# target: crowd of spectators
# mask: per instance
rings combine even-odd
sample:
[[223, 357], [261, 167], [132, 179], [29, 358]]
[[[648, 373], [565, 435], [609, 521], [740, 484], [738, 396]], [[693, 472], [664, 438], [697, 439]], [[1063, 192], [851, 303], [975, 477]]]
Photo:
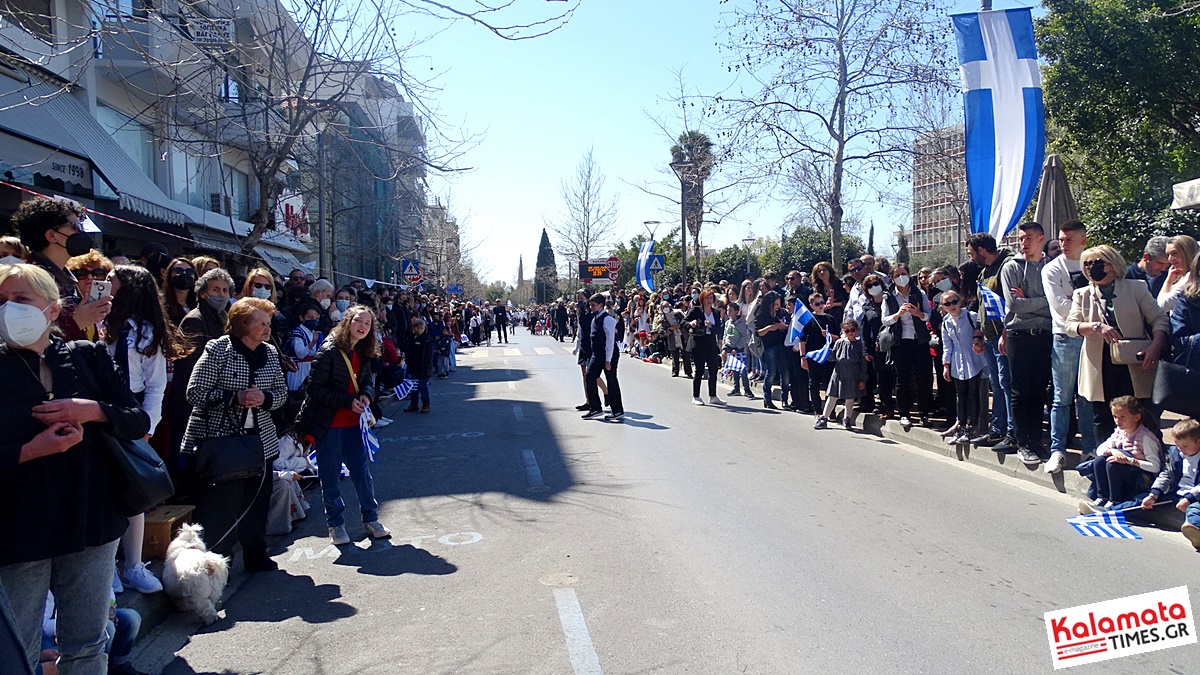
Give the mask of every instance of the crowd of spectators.
[[[358, 493], [365, 537], [391, 536], [379, 517], [360, 420], [379, 428], [392, 423], [379, 406], [407, 379], [412, 384], [405, 412], [430, 413], [430, 379], [448, 377], [455, 371], [457, 350], [489, 340], [491, 329], [506, 341], [507, 307], [473, 304], [356, 278], [341, 287], [300, 267], [283, 278], [252, 264], [237, 274], [212, 257], [172, 257], [164, 245], [151, 242], [133, 260], [118, 251], [100, 252], [80, 225], [87, 212], [70, 201], [38, 198], [23, 204], [12, 218], [19, 237], [0, 237], [0, 353], [0, 421], [8, 432], [0, 448], [0, 488], [21, 506], [0, 521], [0, 614], [12, 616], [30, 667], [40, 671], [137, 673], [128, 657], [139, 619], [131, 610], [114, 611], [117, 593], [158, 593], [164, 587], [142, 558], [145, 514], [123, 517], [115, 509], [102, 433], [126, 441], [147, 440], [165, 462], [176, 490], [169, 503], [192, 505], [211, 551], [233, 558], [238, 550], [249, 572], [276, 570], [263, 537], [287, 532], [309, 510], [301, 485], [320, 482], [330, 540], [338, 545], [350, 542], [338, 480], [346, 470]], [[248, 471], [228, 470], [235, 446], [251, 448]]]

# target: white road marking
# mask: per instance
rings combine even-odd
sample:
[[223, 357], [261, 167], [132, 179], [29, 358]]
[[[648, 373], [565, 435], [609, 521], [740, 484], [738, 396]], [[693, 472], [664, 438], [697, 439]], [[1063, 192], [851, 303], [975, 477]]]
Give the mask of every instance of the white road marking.
[[544, 491], [546, 487], [536, 457], [533, 450], [527, 449], [522, 451], [530, 491]]
[[520, 356], [521, 354], [520, 349], [512, 348], [508, 348], [503, 350], [503, 356], [508, 357]]
[[534, 349], [535, 354], [542, 355], [552, 355], [556, 352], [550, 348], [538, 347]]
[[525, 422], [525, 416], [522, 408], [520, 404], [513, 404], [513, 413], [516, 421], [521, 422]]
[[574, 675], [602, 675], [602, 670], [574, 589], [570, 588], [554, 588], [554, 595], [567, 646]]

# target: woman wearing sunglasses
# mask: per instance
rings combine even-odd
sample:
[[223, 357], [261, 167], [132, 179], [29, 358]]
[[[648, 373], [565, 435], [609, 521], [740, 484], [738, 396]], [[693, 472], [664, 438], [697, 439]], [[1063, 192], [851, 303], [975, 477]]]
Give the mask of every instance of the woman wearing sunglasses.
[[986, 364], [983, 354], [985, 350], [984, 337], [976, 314], [966, 309], [960, 294], [952, 289], [940, 293], [940, 307], [946, 314], [941, 323], [942, 357], [942, 377], [945, 382], [952, 383], [955, 388], [956, 408], [956, 424], [943, 434], [949, 444], [969, 443], [975, 431], [983, 432], [980, 428], [980, 378]]
[[[70, 258], [67, 262], [66, 268], [75, 276], [80, 295], [85, 300], [89, 298], [93, 281], [104, 281], [115, 265], [98, 251], [92, 250], [85, 254]], [[95, 341], [98, 337], [98, 332], [95, 325], [88, 325], [83, 328], [86, 338], [90, 341]]]

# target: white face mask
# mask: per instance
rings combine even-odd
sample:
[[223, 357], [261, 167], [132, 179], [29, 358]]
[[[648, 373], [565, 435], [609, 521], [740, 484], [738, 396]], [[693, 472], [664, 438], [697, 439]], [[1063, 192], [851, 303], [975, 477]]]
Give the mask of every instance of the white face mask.
[[868, 293], [874, 297], [877, 297], [881, 295], [883, 291], [882, 287], [877, 285], [869, 288]]
[[0, 336], [5, 342], [20, 347], [26, 347], [38, 341], [46, 331], [50, 322], [46, 317], [45, 312], [32, 305], [25, 304], [9, 301], [0, 307]]
[[255, 298], [262, 299], [269, 299], [271, 295], [271, 290], [264, 288], [256, 288], [252, 290], [252, 294]]
[[902, 287], [907, 287], [911, 279], [909, 275], [898, 275], [895, 279], [895, 285]]
[[938, 281], [935, 285], [939, 290], [944, 292], [951, 290], [953, 284], [951, 280], [947, 278], [945, 278]]
[[331, 299], [325, 298], [319, 301], [320, 306], [324, 309], [328, 309], [331, 303]]

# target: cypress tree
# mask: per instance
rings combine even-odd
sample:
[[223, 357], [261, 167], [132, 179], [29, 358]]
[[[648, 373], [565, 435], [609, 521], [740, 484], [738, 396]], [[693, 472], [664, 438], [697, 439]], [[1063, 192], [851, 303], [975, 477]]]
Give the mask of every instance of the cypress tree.
[[548, 237], [547, 231], [543, 227], [536, 261], [535, 278], [535, 297], [538, 303], [546, 303], [555, 299], [558, 295], [558, 285], [556, 264], [554, 252]]

